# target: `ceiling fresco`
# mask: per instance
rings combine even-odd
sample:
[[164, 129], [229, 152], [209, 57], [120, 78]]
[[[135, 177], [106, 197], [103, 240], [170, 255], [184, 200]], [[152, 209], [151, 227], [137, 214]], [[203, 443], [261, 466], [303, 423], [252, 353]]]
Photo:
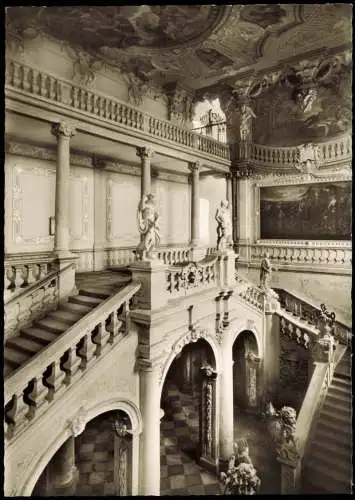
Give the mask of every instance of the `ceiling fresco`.
[[277, 65], [281, 61], [320, 48], [332, 48], [351, 43], [352, 4], [253, 4], [248, 5], [145, 5], [92, 7], [80, 6], [48, 7], [15, 7], [7, 9], [7, 27], [9, 31], [20, 30], [27, 32], [38, 30], [88, 52], [119, 67], [132, 65], [131, 71], [135, 71], [137, 58], [149, 60], [150, 70], [142, 70], [147, 79], [160, 83], [176, 81], [193, 89], [205, 88], [229, 77], [251, 70], [256, 71]]
[[257, 143], [267, 145], [297, 145], [304, 142], [312, 141], [317, 142], [326, 141], [349, 132], [352, 126], [352, 76], [350, 70], [345, 68], [327, 80], [318, 85], [315, 101], [309, 111], [303, 112], [294, 100], [292, 94], [287, 86], [279, 85], [262, 94], [256, 99], [254, 108], [256, 116], [254, 124], [254, 138]]

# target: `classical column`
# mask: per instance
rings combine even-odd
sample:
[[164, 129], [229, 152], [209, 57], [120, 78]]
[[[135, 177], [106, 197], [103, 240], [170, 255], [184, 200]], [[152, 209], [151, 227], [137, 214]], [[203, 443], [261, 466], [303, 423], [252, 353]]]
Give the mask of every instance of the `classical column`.
[[55, 207], [55, 228], [54, 249], [58, 257], [65, 256], [69, 253], [69, 185], [70, 159], [70, 139], [75, 133], [75, 128], [71, 125], [63, 122], [59, 122], [52, 125], [52, 133], [57, 137], [57, 159], [56, 182]]
[[225, 337], [225, 330], [221, 339], [221, 362], [222, 370], [220, 380], [220, 418], [219, 447], [220, 452], [219, 467], [222, 471], [226, 468], [228, 461], [233, 453], [234, 431], [234, 426], [233, 377], [233, 364], [232, 347]]
[[75, 437], [71, 436], [61, 447], [56, 454], [51, 465], [51, 473], [53, 486], [57, 492], [62, 491], [68, 493], [75, 491], [75, 484], [78, 473], [75, 464]]
[[200, 244], [200, 189], [199, 182], [200, 162], [189, 162], [189, 169], [191, 172], [191, 238], [190, 245], [197, 248]]
[[153, 157], [154, 153], [150, 148], [146, 147], [137, 147], [136, 153], [141, 159], [141, 166], [142, 170], [141, 175], [141, 199], [145, 195], [151, 192], [151, 158]]
[[229, 173], [225, 175], [226, 181], [226, 198], [229, 203], [229, 204], [232, 209], [233, 205], [232, 186], [232, 175]]
[[236, 207], [236, 241], [238, 245], [239, 252], [239, 262], [249, 262], [250, 258], [250, 245], [253, 240], [255, 223], [255, 210], [253, 210], [253, 202], [252, 183], [250, 179], [251, 172], [247, 169], [238, 169], [236, 176], [236, 196], [237, 200]]
[[141, 448], [141, 458], [140, 495], [151, 495], [160, 496], [160, 396], [159, 375], [160, 371], [159, 367], [153, 366], [149, 363], [141, 360], [140, 365], [140, 398], [142, 417], [144, 423], [142, 435]]
[[273, 400], [279, 389], [280, 371], [280, 366], [279, 362], [280, 356], [280, 318], [278, 314], [276, 314], [280, 306], [279, 301], [275, 298], [265, 298], [264, 333], [264, 345], [263, 366], [260, 381], [260, 405], [262, 409], [268, 402]]

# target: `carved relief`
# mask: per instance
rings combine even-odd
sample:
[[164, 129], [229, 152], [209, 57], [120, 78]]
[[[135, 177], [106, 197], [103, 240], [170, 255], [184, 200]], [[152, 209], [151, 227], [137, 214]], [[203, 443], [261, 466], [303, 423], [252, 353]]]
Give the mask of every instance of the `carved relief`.
[[76, 415], [72, 420], [68, 421], [68, 426], [74, 436], [75, 437], [79, 436], [84, 430], [85, 429], [87, 417], [86, 412], [83, 407], [81, 407]]

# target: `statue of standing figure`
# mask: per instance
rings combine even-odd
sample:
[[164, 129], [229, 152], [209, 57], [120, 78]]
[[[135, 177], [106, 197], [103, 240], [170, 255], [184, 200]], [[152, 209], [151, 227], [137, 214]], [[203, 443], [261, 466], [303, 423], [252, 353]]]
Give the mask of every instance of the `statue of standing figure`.
[[269, 259], [269, 255], [270, 254], [266, 253], [263, 258], [261, 262], [260, 275], [260, 288], [265, 291], [269, 291], [270, 289], [271, 280], [272, 272], [273, 269], [271, 263]]
[[225, 250], [229, 248], [233, 248], [232, 222], [232, 216], [231, 211], [229, 205], [229, 201], [225, 200], [222, 200], [216, 212], [215, 218], [217, 222], [217, 250]]
[[145, 195], [144, 195], [138, 207], [137, 216], [138, 229], [141, 235], [141, 240], [136, 250], [137, 259], [141, 261], [148, 260], [154, 260], [153, 250], [158, 246], [160, 241], [159, 224], [159, 215], [156, 207], [155, 196], [150, 193]]

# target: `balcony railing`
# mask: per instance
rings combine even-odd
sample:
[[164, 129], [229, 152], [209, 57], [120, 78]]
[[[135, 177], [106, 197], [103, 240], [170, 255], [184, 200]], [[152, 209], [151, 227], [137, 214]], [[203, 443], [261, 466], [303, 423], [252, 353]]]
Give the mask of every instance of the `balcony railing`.
[[174, 143], [194, 149], [229, 161], [230, 155], [229, 146], [211, 138], [202, 136], [189, 130], [185, 129], [166, 120], [154, 117], [148, 113], [142, 111], [135, 107], [122, 102], [117, 99], [106, 96], [97, 92], [90, 91], [71, 82], [54, 76], [8, 58], [6, 66], [6, 86], [14, 88], [35, 96], [67, 106], [84, 113], [99, 117], [113, 123], [138, 130]]

